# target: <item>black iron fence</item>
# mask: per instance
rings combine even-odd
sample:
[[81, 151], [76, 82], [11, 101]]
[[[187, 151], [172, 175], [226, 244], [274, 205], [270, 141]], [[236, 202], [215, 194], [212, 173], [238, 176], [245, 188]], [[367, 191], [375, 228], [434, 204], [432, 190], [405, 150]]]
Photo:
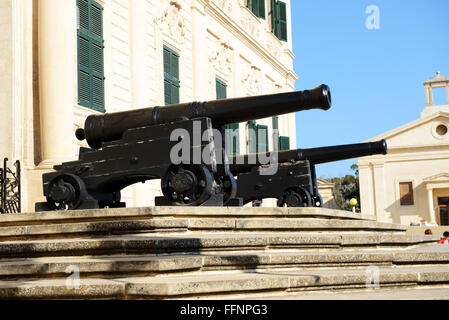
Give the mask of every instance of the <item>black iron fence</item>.
[[21, 200], [20, 169], [20, 162], [17, 160], [14, 164], [15, 169], [14, 171], [8, 168], [8, 158], [5, 158], [3, 162], [3, 168], [0, 168], [0, 213], [21, 213]]

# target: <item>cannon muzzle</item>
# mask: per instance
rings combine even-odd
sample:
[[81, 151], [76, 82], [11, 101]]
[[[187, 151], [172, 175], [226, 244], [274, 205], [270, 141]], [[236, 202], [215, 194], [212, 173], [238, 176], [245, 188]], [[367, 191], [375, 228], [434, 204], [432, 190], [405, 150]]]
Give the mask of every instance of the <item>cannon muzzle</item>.
[[325, 84], [315, 88], [316, 89], [250, 97], [225, 99], [203, 102], [195, 102], [171, 105], [162, 107], [145, 108], [127, 111], [88, 116], [85, 122], [84, 129], [77, 130], [76, 137], [81, 140], [86, 139], [90, 147], [97, 149], [101, 148], [103, 142], [120, 140], [124, 132], [129, 129], [162, 124], [183, 120], [205, 117], [211, 118], [214, 127], [218, 127], [228, 124], [237, 123], [269, 117], [277, 115], [312, 109], [328, 110], [331, 106], [331, 96], [329, 87]]
[[385, 140], [381, 140], [376, 142], [354, 144], [306, 149], [298, 149], [296, 156], [298, 160], [309, 160], [313, 164], [318, 164], [332, 162], [377, 154], [387, 154], [388, 152], [387, 144]]
[[[354, 144], [334, 146], [305, 149], [300, 149], [281, 151], [277, 153], [277, 163], [292, 163], [304, 160], [308, 160], [312, 165], [349, 159], [378, 154], [387, 154], [388, 152], [387, 144], [385, 140], [379, 140], [381, 141], [374, 142]], [[233, 174], [237, 174], [250, 171], [254, 167], [267, 163], [261, 163], [267, 159], [274, 159], [272, 153], [260, 153], [262, 154], [245, 155], [229, 157], [230, 169]]]

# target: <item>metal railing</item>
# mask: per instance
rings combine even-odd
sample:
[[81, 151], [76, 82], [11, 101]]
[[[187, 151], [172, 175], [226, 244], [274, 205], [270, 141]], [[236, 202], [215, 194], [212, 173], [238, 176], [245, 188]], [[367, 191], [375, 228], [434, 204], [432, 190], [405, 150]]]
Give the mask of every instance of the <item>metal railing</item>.
[[3, 164], [3, 168], [0, 168], [0, 213], [21, 213], [21, 192], [20, 161], [17, 160], [14, 164], [15, 172], [14, 172], [7, 166], [8, 158], [4, 158]]

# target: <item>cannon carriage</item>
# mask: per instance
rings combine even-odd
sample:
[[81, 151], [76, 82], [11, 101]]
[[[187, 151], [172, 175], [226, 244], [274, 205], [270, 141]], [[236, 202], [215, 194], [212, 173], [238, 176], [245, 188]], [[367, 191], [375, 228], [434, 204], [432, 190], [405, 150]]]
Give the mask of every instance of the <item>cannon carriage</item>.
[[[323, 201], [319, 193], [316, 176], [315, 166], [319, 164], [378, 154], [387, 154], [388, 150], [385, 139], [375, 142], [354, 144], [304, 149], [289, 150], [255, 156], [249, 155], [230, 157], [230, 171], [236, 176], [237, 186], [237, 196], [230, 204], [239, 205], [268, 198], [276, 198], [278, 206], [298, 207], [321, 206]], [[249, 159], [273, 159], [267, 164], [255, 163]]]
[[[81, 148], [78, 160], [63, 163], [54, 167], [54, 171], [43, 174], [43, 192], [47, 202], [36, 203], [36, 211], [51, 210], [82, 209], [125, 206], [120, 199], [120, 190], [135, 183], [155, 179], [161, 179], [161, 186], [164, 196], [155, 200], [157, 205], [195, 206], [204, 205], [223, 206], [237, 197], [237, 183], [230, 168], [224, 145], [224, 126], [230, 124], [312, 109], [328, 110], [331, 106], [331, 96], [328, 86], [322, 85], [315, 89], [270, 95], [187, 103], [97, 115], [91, 115], [87, 118], [83, 129], [78, 129], [75, 136], [80, 140], [86, 140], [90, 148]], [[183, 155], [173, 160], [173, 151], [181, 145]]]

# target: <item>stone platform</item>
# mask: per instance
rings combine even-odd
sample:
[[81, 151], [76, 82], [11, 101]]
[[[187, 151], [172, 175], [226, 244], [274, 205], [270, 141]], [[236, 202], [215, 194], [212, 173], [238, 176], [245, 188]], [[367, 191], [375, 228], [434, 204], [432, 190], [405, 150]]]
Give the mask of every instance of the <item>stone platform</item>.
[[[449, 296], [449, 265], [449, 245], [437, 245], [438, 236], [407, 234], [407, 226], [378, 222], [350, 212], [318, 208], [242, 208], [153, 207], [149, 208], [112, 209], [0, 215], [0, 298], [29, 299], [51, 298], [88, 299], [92, 298], [135, 299], [207, 299], [260, 298], [275, 299], [328, 298], [351, 295], [352, 290], [362, 291], [369, 300], [377, 292], [396, 289], [409, 297], [414, 289], [418, 295], [426, 287], [426, 298], [431, 298], [433, 291], [440, 298]], [[367, 288], [368, 276], [375, 270], [377, 290]], [[67, 279], [73, 279], [73, 270], [79, 271], [80, 284], [74, 286]]]

